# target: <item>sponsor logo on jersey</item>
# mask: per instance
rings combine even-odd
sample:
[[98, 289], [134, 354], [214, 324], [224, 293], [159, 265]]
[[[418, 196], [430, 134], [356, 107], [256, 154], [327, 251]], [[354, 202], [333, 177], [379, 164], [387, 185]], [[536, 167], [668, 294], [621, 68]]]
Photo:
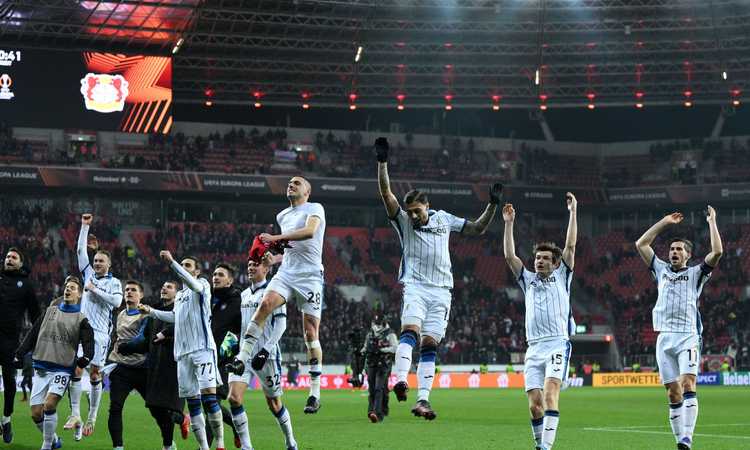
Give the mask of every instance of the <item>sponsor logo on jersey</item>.
[[661, 279], [665, 279], [673, 283], [683, 281], [689, 281], [689, 276], [687, 275], [681, 275], [674, 278], [669, 277], [668, 274], [663, 274]]

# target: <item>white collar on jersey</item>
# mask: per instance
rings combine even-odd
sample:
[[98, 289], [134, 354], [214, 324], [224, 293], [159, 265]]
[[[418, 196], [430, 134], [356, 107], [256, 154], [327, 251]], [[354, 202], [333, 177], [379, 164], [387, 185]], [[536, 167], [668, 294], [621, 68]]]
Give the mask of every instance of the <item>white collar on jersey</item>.
[[250, 286], [251, 292], [253, 294], [258, 291], [258, 290], [263, 288], [266, 287], [269, 282], [266, 278], [263, 282], [257, 284], [253, 283], [252, 282]]

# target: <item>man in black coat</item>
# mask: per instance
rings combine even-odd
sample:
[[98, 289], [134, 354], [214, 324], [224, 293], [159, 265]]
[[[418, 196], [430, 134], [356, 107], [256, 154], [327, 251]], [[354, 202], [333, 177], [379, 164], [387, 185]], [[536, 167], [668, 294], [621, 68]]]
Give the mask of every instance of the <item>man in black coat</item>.
[[[190, 420], [188, 415], [183, 414], [184, 400], [180, 399], [178, 392], [177, 369], [177, 364], [174, 359], [174, 325], [153, 318], [149, 318], [143, 334], [124, 345], [119, 345], [120, 352], [148, 353], [146, 362], [147, 368], [147, 381], [145, 402], [160, 429], [164, 450], [170, 449], [173, 444], [173, 433], [175, 424], [180, 425], [182, 438], [187, 439], [189, 431]], [[173, 309], [176, 294], [181, 288], [181, 283], [175, 280], [167, 280], [162, 286], [159, 300], [152, 303], [152, 307], [159, 310], [168, 311]]]
[[24, 321], [24, 314], [28, 312], [28, 318], [31, 323], [35, 323], [42, 312], [35, 293], [34, 287], [29, 278], [30, 270], [24, 266], [24, 256], [19, 249], [11, 246], [6, 253], [3, 269], [0, 275], [0, 322], [0, 363], [4, 385], [4, 409], [1, 422], [3, 439], [4, 443], [11, 443], [13, 438], [11, 423], [16, 389], [16, 376], [17, 370], [13, 363], [14, 354], [18, 347], [19, 337]]
[[[212, 309], [211, 328], [216, 348], [220, 349], [227, 333], [231, 332], [237, 337], [241, 336], [241, 290], [234, 283], [236, 269], [228, 263], [221, 262], [215, 266], [212, 278]], [[226, 363], [231, 361], [231, 358], [223, 358], [218, 354], [218, 366], [223, 384], [217, 387], [217, 397], [220, 401], [228, 398], [228, 374], [225, 367]], [[232, 428], [236, 445], [240, 441], [235, 429], [231, 412], [222, 404], [221, 406], [223, 421]], [[211, 437], [209, 432], [209, 444], [211, 441]]]

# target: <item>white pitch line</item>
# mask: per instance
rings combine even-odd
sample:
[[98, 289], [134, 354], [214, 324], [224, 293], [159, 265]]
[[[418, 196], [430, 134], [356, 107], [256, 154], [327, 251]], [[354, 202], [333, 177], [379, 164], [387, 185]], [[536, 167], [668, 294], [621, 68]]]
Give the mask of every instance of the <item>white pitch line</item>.
[[[646, 425], [640, 425], [636, 426], [622, 426], [600, 427], [610, 430], [619, 430], [652, 428], [663, 428], [667, 429], [665, 425], [654, 425], [650, 426]], [[712, 427], [725, 427], [746, 426], [750, 426], [750, 423], [736, 423], [732, 424], [699, 424], [697, 428]], [[593, 427], [589, 429], [594, 429]]]
[[[674, 435], [670, 432], [653, 431], [630, 429], [624, 429], [602, 428], [583, 428], [583, 430], [588, 431], [616, 432], [623, 433], [655, 434]], [[707, 437], [718, 438], [731, 439], [750, 440], [750, 436], [719, 435], [713, 434], [696, 433], [694, 436], [699, 437]]]

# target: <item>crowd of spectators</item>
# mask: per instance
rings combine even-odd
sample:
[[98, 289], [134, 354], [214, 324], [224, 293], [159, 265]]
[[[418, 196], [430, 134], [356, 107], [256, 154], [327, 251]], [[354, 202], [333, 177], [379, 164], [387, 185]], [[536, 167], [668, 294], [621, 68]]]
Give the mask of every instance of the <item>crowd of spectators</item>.
[[[576, 156], [556, 154], [539, 145], [532, 146], [524, 142], [511, 152], [514, 156], [509, 159], [497, 156], [502, 152], [477, 151], [473, 138], [441, 136], [435, 148], [418, 148], [411, 133], [391, 143], [393, 150], [389, 161], [391, 177], [430, 179], [444, 181], [477, 181], [491, 177], [505, 182], [518, 182], [533, 185], [564, 184], [582, 186], [620, 187], [663, 184], [693, 184], [705, 182], [744, 182], [750, 174], [750, 168], [736, 162], [746, 160], [750, 150], [750, 139], [717, 140], [698, 138], [658, 142], [651, 145], [647, 155], [638, 156], [611, 164], [609, 158], [600, 159], [596, 156]], [[43, 164], [95, 164], [111, 168], [235, 173], [240, 174], [287, 174], [300, 172], [330, 177], [374, 178], [376, 174], [371, 142], [365, 142], [361, 133], [352, 131], [342, 138], [329, 131], [318, 131], [310, 142], [289, 142], [285, 128], [272, 129], [262, 132], [257, 129], [234, 128], [224, 133], [214, 132], [204, 136], [188, 136], [180, 132], [165, 135], [159, 134], [150, 135], [146, 145], [123, 145], [117, 148], [114, 155], [102, 160], [97, 142], [83, 142], [71, 141], [65, 149], [35, 149], [28, 141], [14, 138], [10, 127], [0, 122], [0, 157], [14, 155], [13, 163], [21, 162]]]

